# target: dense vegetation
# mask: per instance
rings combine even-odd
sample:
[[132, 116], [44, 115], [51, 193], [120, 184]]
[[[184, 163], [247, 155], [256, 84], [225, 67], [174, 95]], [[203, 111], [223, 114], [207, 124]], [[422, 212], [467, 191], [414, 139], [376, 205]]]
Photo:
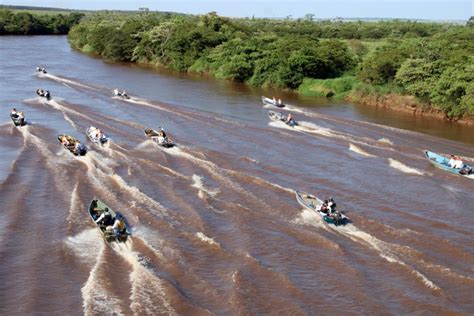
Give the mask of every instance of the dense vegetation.
[[55, 14], [40, 14], [21, 11], [17, 12], [7, 9], [0, 9], [0, 35], [43, 35], [68, 34], [71, 27], [79, 22], [79, 21], [85, 14], [74, 12], [67, 14], [63, 14], [59, 13]]
[[221, 17], [213, 13], [201, 16], [183, 16], [143, 12], [138, 14], [100, 13], [87, 16], [69, 32], [69, 39], [72, 45], [84, 51], [99, 54], [111, 60], [147, 63], [180, 71], [209, 74], [219, 78], [244, 82], [258, 86], [271, 86], [284, 89], [297, 89], [304, 93], [323, 96], [344, 97], [348, 95], [384, 95], [388, 94], [409, 95], [416, 97], [420, 104], [442, 110], [450, 119], [474, 114], [474, 29], [471, 22], [465, 26], [461, 25], [404, 21], [352, 22], [313, 21], [311, 14], [299, 20], [241, 19], [230, 19]]

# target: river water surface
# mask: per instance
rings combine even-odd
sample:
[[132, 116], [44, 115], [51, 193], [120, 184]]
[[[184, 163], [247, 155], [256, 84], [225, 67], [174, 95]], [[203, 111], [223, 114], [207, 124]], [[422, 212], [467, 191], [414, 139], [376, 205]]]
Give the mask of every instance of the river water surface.
[[[292, 105], [289, 109], [300, 124], [296, 129], [268, 121], [267, 108], [260, 103], [260, 94], [277, 94], [221, 81], [159, 72], [127, 64], [112, 64], [71, 50], [65, 37], [0, 37], [1, 114], [0, 132], [0, 315], [46, 314], [137, 315], [177, 314], [193, 315], [316, 314], [474, 314], [474, 181], [436, 169], [423, 156], [423, 149], [474, 157], [473, 129], [438, 123], [433, 127], [427, 121], [345, 105], [334, 105], [289, 94], [278, 94]], [[106, 244], [88, 216], [88, 205], [95, 196], [126, 217], [133, 235], [126, 244]], [[296, 203], [294, 190], [303, 190], [325, 198], [332, 196], [353, 222], [345, 226], [327, 225], [317, 214], [303, 209]], [[61, 147], [55, 137], [62, 132], [79, 138], [90, 149], [85, 157], [75, 157]], [[144, 138], [143, 128], [162, 126], [178, 145], [168, 150]], [[90, 124], [102, 128], [112, 139], [103, 148], [88, 142], [84, 132]], [[7, 115], [13, 106], [25, 112], [28, 126], [15, 128]], [[132, 97], [125, 101], [111, 96], [112, 88], [125, 88]], [[53, 98], [48, 101], [35, 96], [36, 88], [50, 89]], [[37, 65], [44, 65], [49, 73], [39, 75], [33, 71]]]

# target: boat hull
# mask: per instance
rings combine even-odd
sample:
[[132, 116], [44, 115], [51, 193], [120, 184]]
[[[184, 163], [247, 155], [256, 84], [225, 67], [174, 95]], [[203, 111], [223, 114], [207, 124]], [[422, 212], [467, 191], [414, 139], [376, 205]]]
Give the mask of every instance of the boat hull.
[[[460, 173], [461, 169], [453, 168], [449, 165], [449, 159], [446, 157], [436, 153], [426, 150], [424, 152], [425, 156], [432, 164], [440, 169], [441, 169], [450, 173], [465, 177], [470, 179], [474, 179], [474, 173], [468, 174], [464, 174]], [[465, 167], [473, 169], [473, 167], [466, 164], [465, 163]]]
[[340, 218], [335, 218], [337, 217], [330, 216], [323, 212], [316, 210], [324, 202], [316, 197], [305, 192], [299, 191], [295, 191], [297, 202], [302, 206], [309, 210], [313, 211], [320, 215], [325, 222], [329, 224], [340, 225], [344, 225], [350, 222], [350, 219], [344, 214], [340, 213]]
[[[93, 199], [89, 207], [89, 214], [91, 219], [100, 231], [103, 237], [108, 243], [113, 242], [126, 242], [128, 238], [131, 234], [127, 224], [123, 218], [125, 226], [123, 230], [118, 235], [112, 230], [110, 228], [113, 224], [118, 213], [113, 210], [105, 204], [105, 203], [98, 199]], [[109, 223], [97, 223], [95, 222], [104, 211], [106, 207], [111, 214], [111, 218]]]

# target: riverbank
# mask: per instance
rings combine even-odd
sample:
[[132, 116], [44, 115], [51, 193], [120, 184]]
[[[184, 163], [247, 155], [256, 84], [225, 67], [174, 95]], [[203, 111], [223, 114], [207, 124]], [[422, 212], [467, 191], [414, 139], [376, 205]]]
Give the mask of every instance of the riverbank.
[[387, 109], [394, 111], [408, 113], [418, 116], [463, 124], [469, 126], [474, 126], [474, 116], [470, 115], [449, 117], [445, 111], [441, 110], [439, 106], [420, 101], [415, 96], [404, 94], [402, 89], [396, 85], [369, 85], [360, 81], [354, 76], [346, 76], [341, 78], [329, 79], [312, 79], [306, 78], [300, 86], [297, 92], [305, 96], [318, 97], [325, 97], [329, 99], [344, 100], [352, 103]]

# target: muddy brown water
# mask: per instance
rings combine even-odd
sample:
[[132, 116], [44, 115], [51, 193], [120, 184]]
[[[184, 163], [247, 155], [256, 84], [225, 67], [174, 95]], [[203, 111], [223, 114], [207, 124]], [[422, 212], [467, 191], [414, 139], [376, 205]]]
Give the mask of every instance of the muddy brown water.
[[[474, 285], [474, 181], [438, 170], [422, 157], [422, 149], [474, 157], [472, 129], [423, 122], [407, 117], [377, 113], [347, 105], [324, 104], [320, 101], [208, 79], [158, 72], [131, 65], [107, 63], [72, 50], [64, 37], [0, 37], [1, 109], [0, 152], [0, 315], [54, 314], [125, 315], [182, 314], [186, 315], [323, 314], [472, 314]], [[87, 206], [95, 196], [126, 216], [133, 235], [126, 244], [107, 246], [87, 215]], [[323, 198], [333, 196], [353, 222], [341, 228], [325, 224], [320, 217], [296, 204], [294, 190], [308, 191]], [[295, 129], [268, 120], [267, 109], [260, 102], [260, 95], [276, 94], [288, 101], [300, 125]], [[65, 132], [83, 141], [90, 150], [85, 157], [75, 157], [60, 147], [55, 135]], [[163, 126], [178, 147], [163, 149], [145, 138], [143, 128]], [[112, 140], [102, 148], [87, 141], [85, 130], [90, 124], [101, 128]], [[14, 106], [24, 111], [29, 125], [21, 128], [14, 127], [7, 113]], [[133, 98], [126, 100], [111, 97], [112, 88], [126, 89]], [[37, 87], [51, 90], [50, 102], [35, 96]], [[37, 65], [45, 65], [49, 74], [39, 75], [33, 71]]]

